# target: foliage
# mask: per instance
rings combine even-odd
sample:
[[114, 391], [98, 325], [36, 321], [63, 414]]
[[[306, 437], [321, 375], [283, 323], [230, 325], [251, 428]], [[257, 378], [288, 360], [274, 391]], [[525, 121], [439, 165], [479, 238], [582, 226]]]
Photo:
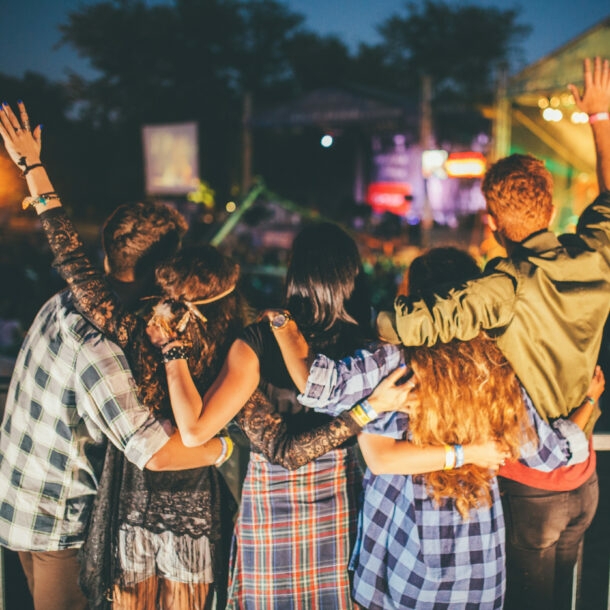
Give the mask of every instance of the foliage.
[[423, 76], [431, 77], [433, 85], [433, 104], [436, 116], [436, 129], [439, 140], [462, 140], [472, 136], [482, 126], [478, 105], [491, 103], [494, 95], [498, 68], [507, 69], [521, 60], [519, 42], [530, 33], [531, 28], [518, 22], [520, 10], [516, 8], [503, 9], [465, 4], [454, 5], [444, 0], [426, 0], [422, 2], [406, 2], [406, 15], [393, 15], [378, 27], [383, 39], [380, 50], [385, 62], [394, 70], [398, 87], [405, 91], [419, 90]]
[[519, 9], [502, 9], [465, 4], [453, 5], [444, 0], [426, 0], [422, 3], [407, 2], [405, 6], [407, 12], [405, 16], [393, 15], [378, 28], [384, 40], [382, 47], [389, 63], [402, 71], [404, 87], [417, 86], [422, 75], [432, 76], [438, 96], [452, 93], [463, 99], [487, 101], [494, 85], [493, 77], [495, 69], [500, 65], [507, 65], [519, 59], [517, 43], [530, 31], [530, 27], [518, 23]]
[[[72, 46], [97, 71], [90, 81], [72, 73], [64, 85], [50, 83], [38, 75], [28, 75], [21, 81], [0, 80], [5, 96], [20, 96], [28, 102], [34, 120], [41, 116], [45, 123], [45, 149], [54, 151], [49, 163], [59, 187], [81, 204], [76, 213], [92, 213], [101, 218], [120, 203], [143, 196], [141, 125], [189, 121], [198, 122], [201, 169], [216, 187], [218, 201], [231, 194], [240, 182], [242, 106], [247, 93], [254, 101], [254, 111], [324, 87], [350, 85], [412, 97], [419, 91], [421, 74], [432, 75], [435, 86], [435, 122], [443, 137], [452, 135], [450, 127], [457, 125], [470, 135], [478, 129], [477, 118], [456, 120], [446, 111], [490, 100], [495, 66], [514, 57], [515, 45], [528, 29], [518, 23], [518, 11], [460, 5], [455, 7], [442, 0], [405, 4], [405, 14], [394, 15], [378, 26], [384, 41], [379, 45], [361, 45], [353, 55], [337, 37], [316, 35], [304, 26], [304, 19], [279, 0], [174, 0], [158, 4], [139, 0], [103, 0], [94, 4], [84, 4], [68, 14], [62, 29], [63, 43]], [[270, 187], [279, 188], [294, 175], [321, 177], [313, 157], [320, 152], [314, 126], [301, 132], [308, 138], [297, 147], [286, 133], [255, 134], [255, 173], [263, 170]], [[361, 136], [346, 131], [341, 138], [350, 146], [342, 152], [338, 143], [320, 162], [336, 157], [335, 179]], [[315, 200], [314, 185], [308, 180], [310, 187], [302, 201]], [[333, 185], [317, 184], [317, 189], [329, 190]]]

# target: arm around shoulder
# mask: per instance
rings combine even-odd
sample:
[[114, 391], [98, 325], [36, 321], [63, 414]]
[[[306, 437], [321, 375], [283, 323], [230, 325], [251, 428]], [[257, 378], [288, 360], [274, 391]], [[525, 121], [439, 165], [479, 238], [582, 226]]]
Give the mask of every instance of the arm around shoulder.
[[449, 289], [445, 293], [432, 295], [430, 299], [413, 300], [407, 297], [398, 297], [395, 302], [395, 313], [382, 312], [377, 321], [380, 338], [391, 343], [401, 343], [407, 346], [431, 346], [439, 341], [446, 343], [453, 339], [470, 340], [477, 336], [480, 331], [504, 327], [509, 323], [513, 315], [516, 292], [516, 279], [504, 272], [496, 272], [467, 282], [461, 286]]

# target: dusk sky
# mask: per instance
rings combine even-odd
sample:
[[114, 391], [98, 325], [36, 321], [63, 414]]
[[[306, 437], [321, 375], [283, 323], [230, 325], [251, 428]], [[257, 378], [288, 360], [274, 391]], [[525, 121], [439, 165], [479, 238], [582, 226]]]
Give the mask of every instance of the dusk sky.
[[[66, 46], [55, 48], [61, 37], [57, 26], [66, 20], [66, 14], [82, 5], [95, 4], [97, 0], [15, 0], [7, 7], [8, 1], [1, 2], [5, 6], [0, 23], [0, 72], [21, 77], [26, 70], [39, 72], [54, 80], [63, 80], [68, 68], [80, 73], [86, 72], [88, 64]], [[610, 3], [605, 0], [524, 0], [521, 21], [532, 26], [533, 30], [524, 45], [526, 62], [531, 63], [543, 57], [585, 31], [610, 15]], [[356, 49], [359, 42], [374, 43], [378, 41], [376, 26], [393, 14], [404, 14], [404, 0], [283, 0], [287, 7], [306, 16], [306, 26], [320, 34], [336, 34], [352, 49]], [[513, 2], [504, 0], [448, 0], [451, 5], [473, 4], [485, 7], [494, 6], [505, 9], [517, 5]], [[163, 0], [148, 0], [149, 5]]]

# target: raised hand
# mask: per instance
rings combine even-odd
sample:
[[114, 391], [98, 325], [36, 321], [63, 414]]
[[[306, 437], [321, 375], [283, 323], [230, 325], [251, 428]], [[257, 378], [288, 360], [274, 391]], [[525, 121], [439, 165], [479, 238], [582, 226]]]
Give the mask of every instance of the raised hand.
[[5, 101], [0, 107], [0, 133], [9, 156], [24, 173], [34, 166], [38, 167], [40, 163], [41, 139], [41, 128], [39, 124], [32, 132], [27, 111], [23, 102], [19, 101], [18, 105], [20, 118], [18, 118], [9, 105]]
[[591, 62], [588, 58], [584, 60], [584, 87], [582, 95], [576, 86], [572, 84], [568, 85], [577, 106], [581, 111], [591, 115], [603, 112], [607, 112], [610, 106], [610, 63], [608, 59], [603, 60], [599, 57], [595, 57], [593, 64], [593, 70]]

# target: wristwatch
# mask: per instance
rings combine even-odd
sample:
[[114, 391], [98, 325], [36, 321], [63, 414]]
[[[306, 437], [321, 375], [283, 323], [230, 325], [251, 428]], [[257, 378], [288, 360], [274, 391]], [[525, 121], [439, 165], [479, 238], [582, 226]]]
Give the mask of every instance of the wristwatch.
[[278, 312], [271, 318], [269, 323], [272, 330], [278, 330], [284, 328], [288, 323], [290, 319], [292, 319], [290, 314], [286, 311], [281, 311], [283, 312]]

